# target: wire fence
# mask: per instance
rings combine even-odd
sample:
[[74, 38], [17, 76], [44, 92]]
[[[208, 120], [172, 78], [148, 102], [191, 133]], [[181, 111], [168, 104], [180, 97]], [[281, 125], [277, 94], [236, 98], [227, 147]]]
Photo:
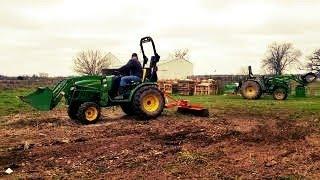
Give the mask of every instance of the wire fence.
[[1, 90], [10, 89], [24, 88], [28, 88], [45, 87], [49, 87], [53, 86], [59, 81], [63, 79], [64, 78], [38, 78], [40, 79], [36, 79], [18, 80], [9, 79], [5, 80], [0, 80], [0, 88]]

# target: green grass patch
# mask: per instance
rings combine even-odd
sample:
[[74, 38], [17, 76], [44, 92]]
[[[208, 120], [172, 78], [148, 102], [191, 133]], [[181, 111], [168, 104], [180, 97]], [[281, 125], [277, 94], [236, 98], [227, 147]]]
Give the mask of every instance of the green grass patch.
[[287, 114], [294, 118], [301, 118], [299, 117], [314, 115], [320, 117], [320, 97], [313, 97], [299, 98], [292, 96], [288, 97], [288, 99], [283, 101], [277, 101], [269, 96], [265, 96], [258, 100], [248, 100], [244, 99], [240, 96], [234, 96], [222, 95], [220, 96], [175, 96], [176, 98], [187, 99], [194, 103], [200, 103], [209, 108], [219, 110], [222, 112], [227, 111], [248, 113], [250, 115], [265, 115], [270, 114], [274, 115], [278, 113], [279, 114]]
[[[26, 112], [37, 112], [37, 110], [33, 108], [29, 105], [26, 103], [21, 101], [18, 97], [19, 96], [24, 96], [29, 94], [35, 91], [37, 89], [35, 88], [28, 88], [30, 89], [24, 88], [21, 88], [17, 89], [12, 89], [4, 90], [0, 90], [0, 117], [9, 115], [14, 114]], [[64, 106], [63, 103], [64, 101], [62, 100], [58, 107], [62, 107]], [[0, 120], [1, 122], [1, 118]]]
[[35, 90], [33, 89], [11, 89], [9, 90], [1, 90], [0, 93], [0, 116], [2, 116], [19, 113], [20, 112], [26, 112], [33, 111], [33, 109], [28, 105], [20, 100], [17, 96], [23, 96], [28, 94]]

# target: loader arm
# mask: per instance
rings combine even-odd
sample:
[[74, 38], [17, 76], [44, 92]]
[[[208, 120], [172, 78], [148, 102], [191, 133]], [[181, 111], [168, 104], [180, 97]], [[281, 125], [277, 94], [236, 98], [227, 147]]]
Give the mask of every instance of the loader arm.
[[62, 97], [68, 94], [68, 90], [72, 87], [73, 84], [72, 79], [64, 79], [66, 80], [62, 80], [59, 82], [51, 89], [47, 87], [40, 87], [34, 92], [26, 96], [20, 96], [19, 98], [33, 107], [39, 110], [44, 111], [48, 111], [53, 109], [61, 101]]
[[[20, 96], [19, 98], [33, 107], [41, 111], [47, 111], [51, 110], [56, 107], [63, 97], [65, 97], [67, 105], [68, 103], [69, 105], [70, 98], [72, 95], [72, 87], [75, 87], [77, 82], [85, 81], [89, 80], [87, 85], [91, 86], [90, 85], [91, 80], [98, 82], [102, 81], [102, 77], [100, 76], [83, 76], [79, 77], [75, 77], [62, 80], [57, 83], [52, 89], [47, 87], [40, 87], [34, 92], [26, 96]], [[96, 86], [100, 87], [101, 83], [100, 83]]]

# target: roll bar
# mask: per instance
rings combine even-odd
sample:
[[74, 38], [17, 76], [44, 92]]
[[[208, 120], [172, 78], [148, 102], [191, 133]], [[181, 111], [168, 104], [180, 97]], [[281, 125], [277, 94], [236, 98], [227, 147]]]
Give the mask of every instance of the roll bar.
[[141, 53], [142, 51], [143, 57], [143, 68], [145, 68], [145, 66], [148, 62], [148, 58], [145, 53], [143, 44], [151, 42], [153, 50], [154, 55], [151, 58], [151, 60], [154, 62], [150, 63], [150, 64], [150, 68], [152, 68], [151, 66], [155, 66], [151, 64], [155, 64], [160, 60], [160, 56], [158, 54], [156, 50], [154, 41], [153, 40], [150, 36], [145, 37], [141, 38], [140, 43]]

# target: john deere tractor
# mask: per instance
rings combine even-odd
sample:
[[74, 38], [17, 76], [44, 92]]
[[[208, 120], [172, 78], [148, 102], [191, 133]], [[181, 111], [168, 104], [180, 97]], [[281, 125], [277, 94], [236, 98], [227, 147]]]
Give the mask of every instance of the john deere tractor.
[[[40, 87], [33, 93], [23, 97], [20, 97], [21, 100], [29, 104], [39, 110], [45, 111], [52, 110], [60, 101], [64, 96], [68, 109], [68, 114], [71, 119], [76, 119], [86, 124], [95, 123], [100, 117], [102, 107], [120, 106], [127, 115], [133, 115], [145, 119], [155, 118], [161, 114], [164, 108], [165, 103], [164, 94], [157, 88], [157, 64], [161, 58], [156, 51], [155, 45], [153, 39], [150, 37], [145, 37], [140, 40], [140, 45], [143, 56], [143, 78], [138, 82], [131, 82], [125, 89], [124, 94], [120, 96], [118, 92], [119, 84], [122, 75], [114, 69], [108, 69], [103, 71], [103, 75], [91, 76], [81, 76], [62, 80], [51, 89], [47, 87]], [[147, 66], [149, 59], [145, 54], [144, 47], [144, 43], [151, 43], [153, 49], [153, 53], [148, 68]]]
[[271, 76], [265, 77], [267, 76], [261, 76], [257, 77], [253, 75], [251, 66], [249, 66], [248, 69], [249, 73], [246, 79], [242, 81], [239, 82], [239, 86], [238, 89], [239, 89], [242, 96], [246, 99], [259, 99], [263, 93], [271, 94], [275, 100], [285, 100], [288, 96], [289, 91], [290, 93], [290, 82], [293, 81], [297, 82], [300, 86], [305, 86], [312, 82], [316, 80], [318, 75], [316, 73], [310, 72], [304, 75], [279, 75]]

